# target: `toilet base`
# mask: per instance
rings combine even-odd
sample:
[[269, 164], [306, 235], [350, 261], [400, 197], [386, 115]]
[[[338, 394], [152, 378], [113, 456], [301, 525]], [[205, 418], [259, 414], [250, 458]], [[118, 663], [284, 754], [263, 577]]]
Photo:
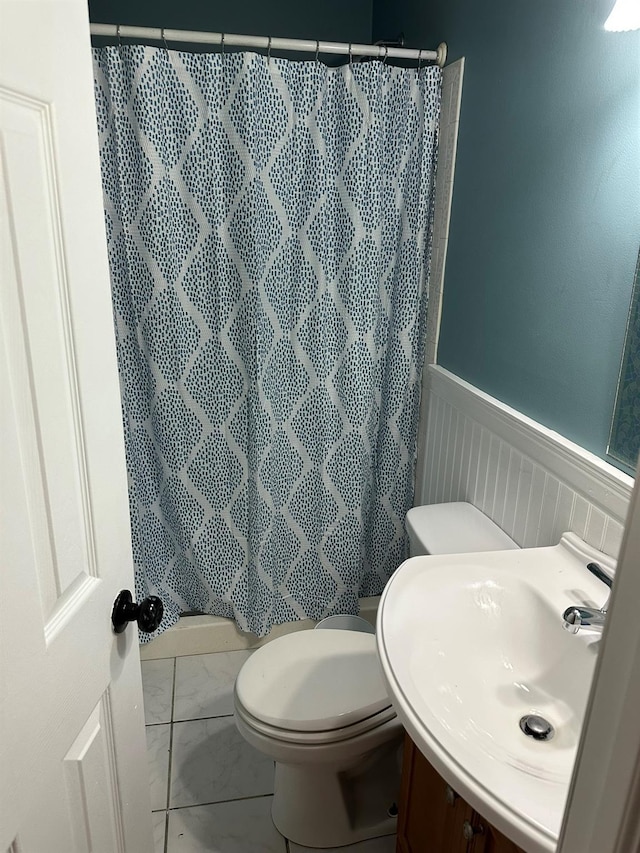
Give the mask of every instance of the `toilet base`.
[[388, 813], [397, 802], [399, 792], [401, 735], [369, 753], [343, 771], [324, 765], [309, 766], [276, 762], [275, 785], [272, 813], [274, 824], [281, 834], [295, 843], [312, 848], [340, 847], [370, 838], [396, 833], [397, 818]]

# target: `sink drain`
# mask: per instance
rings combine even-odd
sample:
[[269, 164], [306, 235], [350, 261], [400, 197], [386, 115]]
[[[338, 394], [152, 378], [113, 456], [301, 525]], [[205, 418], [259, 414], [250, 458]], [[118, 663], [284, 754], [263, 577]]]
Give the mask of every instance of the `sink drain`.
[[527, 714], [520, 719], [519, 724], [521, 729], [524, 734], [537, 740], [543, 741], [547, 741], [551, 739], [555, 732], [554, 727], [546, 719], [541, 716], [532, 714]]

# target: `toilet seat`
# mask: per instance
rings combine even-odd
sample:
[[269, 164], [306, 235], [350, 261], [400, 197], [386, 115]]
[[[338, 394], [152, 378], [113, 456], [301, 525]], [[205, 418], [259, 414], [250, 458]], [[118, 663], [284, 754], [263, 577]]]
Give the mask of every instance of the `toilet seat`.
[[321, 631], [304, 631], [285, 635], [258, 649], [245, 663], [237, 679], [235, 688], [236, 708], [248, 725], [270, 737], [298, 743], [329, 743], [349, 738], [382, 724], [395, 716], [388, 697], [377, 655], [374, 635], [351, 631], [333, 629]]
[[308, 732], [289, 730], [269, 725], [250, 714], [240, 703], [236, 694], [235, 701], [235, 715], [246, 725], [261, 735], [275, 741], [303, 746], [327, 746], [363, 735], [384, 724], [396, 718], [395, 710], [391, 707], [384, 709], [378, 713], [350, 725], [332, 730]]

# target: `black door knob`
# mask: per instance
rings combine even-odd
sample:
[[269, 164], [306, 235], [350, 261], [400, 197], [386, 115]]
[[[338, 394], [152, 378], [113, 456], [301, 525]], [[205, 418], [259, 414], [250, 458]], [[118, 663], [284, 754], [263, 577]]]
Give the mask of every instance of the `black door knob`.
[[156, 596], [149, 596], [138, 604], [133, 603], [131, 592], [127, 590], [122, 590], [115, 600], [111, 618], [114, 633], [122, 633], [130, 621], [136, 621], [140, 630], [146, 633], [151, 633], [159, 627], [163, 616], [163, 602]]

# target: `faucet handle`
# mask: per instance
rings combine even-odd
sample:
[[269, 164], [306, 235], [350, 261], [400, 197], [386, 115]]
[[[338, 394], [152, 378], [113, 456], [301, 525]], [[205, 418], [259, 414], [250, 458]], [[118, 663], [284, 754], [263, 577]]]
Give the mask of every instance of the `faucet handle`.
[[611, 589], [613, 582], [611, 578], [606, 574], [599, 564], [592, 562], [587, 565], [587, 569]]
[[[606, 574], [599, 564], [592, 562], [587, 565], [588, 570], [593, 574], [611, 590], [613, 583], [612, 579]], [[601, 608], [602, 613], [606, 613], [608, 609], [611, 592], [610, 591], [609, 595]]]

